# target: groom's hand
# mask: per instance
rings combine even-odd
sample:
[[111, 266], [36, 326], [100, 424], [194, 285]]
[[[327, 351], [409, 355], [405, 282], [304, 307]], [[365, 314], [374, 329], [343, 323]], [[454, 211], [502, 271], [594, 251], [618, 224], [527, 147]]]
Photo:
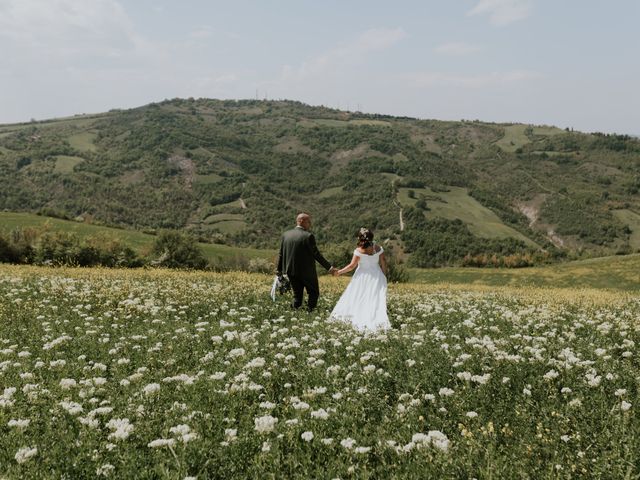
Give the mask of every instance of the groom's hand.
[[336, 267], [332, 266], [331, 268], [330, 266], [329, 273], [333, 276], [337, 276], [338, 269]]

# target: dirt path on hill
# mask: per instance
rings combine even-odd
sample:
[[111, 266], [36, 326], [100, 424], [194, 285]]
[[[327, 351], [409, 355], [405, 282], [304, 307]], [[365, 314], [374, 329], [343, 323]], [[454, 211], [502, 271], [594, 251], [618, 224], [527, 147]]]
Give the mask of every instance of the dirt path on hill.
[[403, 215], [403, 211], [402, 207], [398, 204], [396, 200], [393, 200], [394, 205], [399, 208], [399, 215], [400, 231], [404, 231], [405, 226], [404, 224]]

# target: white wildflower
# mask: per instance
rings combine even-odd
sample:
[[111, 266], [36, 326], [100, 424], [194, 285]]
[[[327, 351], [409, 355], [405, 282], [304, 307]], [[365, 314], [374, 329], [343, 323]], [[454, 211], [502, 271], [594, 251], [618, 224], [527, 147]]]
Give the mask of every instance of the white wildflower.
[[115, 469], [116, 468], [112, 465], [107, 463], [108, 464], [104, 464], [96, 469], [96, 475], [99, 476], [109, 476]]
[[146, 445], [150, 448], [160, 448], [166, 446], [174, 446], [175, 444], [175, 439], [167, 439], [161, 438], [151, 441]]
[[31, 420], [29, 419], [10, 419], [7, 425], [12, 428], [16, 428], [19, 431], [24, 431], [29, 425]]
[[321, 408], [320, 409], [313, 411], [311, 411], [310, 416], [313, 418], [318, 418], [324, 420], [326, 420], [329, 416], [329, 414], [325, 409]]
[[109, 421], [106, 425], [106, 427], [113, 431], [108, 437], [110, 439], [120, 440], [124, 440], [128, 438], [131, 433], [134, 429], [134, 425], [131, 424], [127, 418], [119, 419], [121, 418], [114, 418]]
[[238, 358], [244, 356], [246, 351], [242, 348], [237, 348], [229, 351], [227, 356], [232, 359]]
[[76, 387], [77, 383], [75, 379], [69, 378], [64, 378], [60, 380], [59, 385], [62, 389], [70, 389], [74, 387]]
[[266, 415], [264, 416], [255, 418], [254, 421], [255, 426], [255, 430], [260, 433], [268, 433], [274, 430], [275, 426], [279, 419], [270, 415]]
[[351, 449], [355, 446], [356, 442], [354, 439], [348, 437], [348, 438], [341, 440], [340, 444], [343, 448], [347, 449]]
[[444, 397], [453, 395], [455, 393], [454, 390], [447, 387], [446, 387], [439, 389], [439, 395]]
[[143, 393], [148, 396], [153, 394], [159, 391], [160, 389], [160, 384], [156, 383], [152, 383], [147, 385], [143, 388]]
[[27, 462], [28, 460], [36, 455], [38, 451], [37, 447], [32, 448], [30, 447], [23, 447], [18, 450], [15, 455], [15, 460], [20, 464]]
[[82, 405], [72, 401], [62, 401], [58, 404], [71, 415], [76, 415], [80, 414], [83, 410], [83, 409]]

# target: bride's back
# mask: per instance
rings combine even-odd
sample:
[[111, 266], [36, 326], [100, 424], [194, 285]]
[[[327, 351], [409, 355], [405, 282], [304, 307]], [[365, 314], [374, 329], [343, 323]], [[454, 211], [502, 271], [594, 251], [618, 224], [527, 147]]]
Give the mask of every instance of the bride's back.
[[354, 255], [358, 256], [360, 259], [358, 263], [358, 268], [364, 269], [376, 267], [379, 265], [380, 256], [383, 251], [382, 247], [377, 247], [377, 252], [375, 246], [373, 246], [368, 249], [362, 250], [359, 248], [354, 249]]

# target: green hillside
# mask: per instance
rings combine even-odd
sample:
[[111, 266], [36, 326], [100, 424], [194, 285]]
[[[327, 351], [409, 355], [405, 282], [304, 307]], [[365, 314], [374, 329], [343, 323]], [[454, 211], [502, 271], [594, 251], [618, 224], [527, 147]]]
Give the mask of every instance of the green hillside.
[[[0, 233], [7, 233], [18, 228], [42, 227], [46, 226], [52, 231], [62, 231], [76, 234], [80, 239], [92, 236], [103, 236], [120, 239], [140, 254], [145, 254], [150, 250], [155, 239], [154, 235], [138, 231], [101, 226], [25, 213], [0, 212]], [[203, 251], [208, 260], [227, 259], [235, 257], [274, 259], [276, 252], [271, 250], [261, 250], [253, 248], [245, 248], [205, 243], [200, 243], [199, 246]]]
[[439, 121], [346, 112], [289, 101], [225, 101], [206, 99], [173, 99], [134, 109], [12, 125], [0, 125], [0, 209], [49, 215], [135, 230], [168, 228], [185, 229], [208, 241], [239, 247], [275, 250], [281, 231], [290, 226], [296, 213], [305, 209], [313, 214], [315, 232], [321, 244], [351, 244], [353, 232], [362, 225], [372, 227], [381, 241], [388, 240], [416, 266], [497, 263], [530, 264], [562, 258], [635, 252], [640, 248], [640, 141], [626, 136], [581, 133], [545, 126]]
[[429, 211], [425, 214], [429, 218], [439, 217], [449, 219], [459, 219], [468, 225], [471, 232], [480, 237], [491, 238], [513, 238], [521, 240], [529, 245], [536, 246], [536, 244], [523, 234], [506, 224], [491, 210], [484, 206], [468, 194], [467, 189], [460, 187], [450, 187], [445, 191], [436, 193], [427, 187], [420, 189], [400, 188], [398, 192], [398, 200], [402, 206], [415, 206], [420, 197], [428, 198]]

